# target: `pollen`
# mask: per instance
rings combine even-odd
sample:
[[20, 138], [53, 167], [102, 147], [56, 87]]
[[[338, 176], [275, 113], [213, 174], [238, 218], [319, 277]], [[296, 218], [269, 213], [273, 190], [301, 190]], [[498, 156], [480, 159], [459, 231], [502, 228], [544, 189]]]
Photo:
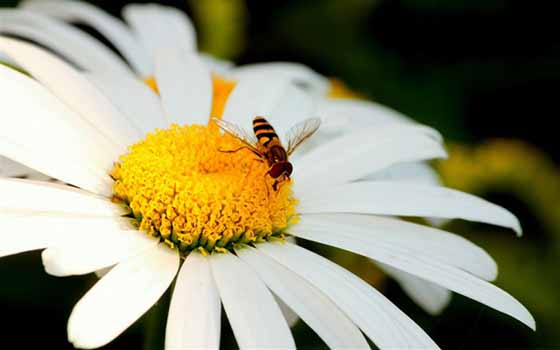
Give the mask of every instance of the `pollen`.
[[364, 99], [364, 97], [358, 93], [349, 88], [344, 82], [335, 78], [329, 79], [329, 84], [327, 93], [327, 97], [334, 99]]
[[242, 146], [241, 142], [228, 134], [222, 134], [218, 128], [197, 125], [187, 126], [172, 125], [169, 129], [155, 131], [147, 136], [145, 140], [131, 146], [128, 153], [122, 156], [111, 173], [114, 180], [114, 198], [128, 205], [137, 221], [139, 229], [160, 239], [171, 247], [186, 252], [197, 249], [207, 252], [226, 249], [231, 250], [235, 244], [252, 244], [283, 237], [284, 230], [294, 222], [296, 201], [292, 194], [291, 183], [285, 182], [275, 192], [272, 188], [272, 179], [267, 175], [268, 165], [251, 152], [245, 149], [230, 153], [223, 150], [235, 150]]
[[154, 76], [150, 76], [144, 79], [144, 83], [149, 87], [156, 93], [159, 94], [159, 91], [157, 83]]
[[212, 76], [213, 88], [213, 102], [212, 106], [211, 115], [217, 117], [221, 117], [223, 113], [227, 100], [236, 83], [233, 81], [227, 80], [217, 75]]

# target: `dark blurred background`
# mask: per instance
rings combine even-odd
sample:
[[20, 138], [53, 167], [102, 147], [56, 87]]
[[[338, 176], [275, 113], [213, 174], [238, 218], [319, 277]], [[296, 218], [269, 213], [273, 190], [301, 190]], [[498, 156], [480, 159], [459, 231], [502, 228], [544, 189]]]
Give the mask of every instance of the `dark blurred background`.
[[[558, 141], [555, 123], [558, 116], [556, 95], [560, 81], [560, 43], [557, 18], [560, 7], [558, 2], [490, 0], [288, 0], [281, 1], [233, 0], [177, 0], [158, 2], [184, 9], [198, 26], [201, 50], [241, 64], [265, 61], [297, 61], [308, 65], [323, 75], [337, 78], [363, 96], [391, 107], [440, 130], [449, 142], [450, 161], [436, 164], [446, 185], [478, 194], [508, 208], [520, 217], [526, 234], [518, 240], [511, 232], [484, 225], [453, 221], [445, 229], [463, 235], [488, 250], [501, 267], [497, 284], [516, 297], [532, 311], [537, 320], [537, 332], [533, 332], [514, 320], [468, 299], [455, 295], [450, 306], [439, 316], [430, 316], [413, 304], [394, 282], [375, 278], [377, 286], [407, 314], [424, 328], [443, 349], [493, 349], [560, 348], [560, 275], [557, 270], [560, 254], [560, 179]], [[0, 302], [7, 341], [22, 341], [2, 348], [13, 349], [47, 346], [62, 349], [72, 348], [66, 341], [66, 322], [73, 305], [96, 280], [94, 276], [58, 279], [47, 275], [42, 271], [39, 252], [1, 259], [0, 265]], [[161, 302], [107, 349], [160, 349], [167, 308], [165, 296]], [[364, 260], [340, 252], [317, 247], [321, 251], [363, 276], [370, 276], [374, 268]], [[321, 348], [325, 345], [302, 323], [296, 327], [296, 343], [305, 348]], [[89, 1], [117, 16], [128, 1]], [[224, 324], [223, 348], [234, 346], [228, 326]], [[1, 5], [14, 6], [18, 1], [1, 1]]]

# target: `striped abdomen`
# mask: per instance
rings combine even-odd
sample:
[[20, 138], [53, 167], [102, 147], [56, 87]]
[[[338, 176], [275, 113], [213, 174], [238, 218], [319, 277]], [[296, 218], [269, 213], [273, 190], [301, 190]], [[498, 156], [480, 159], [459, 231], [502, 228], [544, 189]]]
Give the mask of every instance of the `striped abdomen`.
[[253, 129], [258, 141], [263, 147], [267, 148], [275, 144], [280, 144], [279, 138], [274, 129], [267, 120], [262, 117], [258, 116], [253, 119]]

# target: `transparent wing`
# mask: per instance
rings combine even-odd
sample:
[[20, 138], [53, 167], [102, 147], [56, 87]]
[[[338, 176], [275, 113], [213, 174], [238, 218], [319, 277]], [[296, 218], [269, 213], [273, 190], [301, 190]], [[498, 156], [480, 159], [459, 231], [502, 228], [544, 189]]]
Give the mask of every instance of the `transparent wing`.
[[321, 122], [321, 118], [311, 118], [303, 121], [297, 124], [290, 129], [287, 134], [286, 139], [288, 140], [287, 153], [289, 156], [294, 152], [296, 148], [313, 135], [317, 131], [320, 126]]
[[258, 142], [255, 136], [237, 125], [218, 118], [213, 117], [212, 120], [225, 132], [231, 135], [236, 138], [242, 142], [252, 151], [257, 154], [261, 154], [257, 147]]

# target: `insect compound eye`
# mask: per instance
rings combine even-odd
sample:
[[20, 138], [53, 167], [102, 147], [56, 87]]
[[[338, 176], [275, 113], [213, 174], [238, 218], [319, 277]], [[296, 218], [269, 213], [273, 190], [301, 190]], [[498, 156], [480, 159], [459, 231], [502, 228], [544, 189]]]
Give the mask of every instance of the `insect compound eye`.
[[268, 172], [271, 177], [275, 179], [281, 176], [286, 170], [286, 164], [290, 164], [288, 163], [280, 162], [282, 163], [277, 163], [273, 165], [272, 166]]
[[285, 162], [284, 165], [285, 163], [285, 167], [284, 169], [286, 174], [289, 176], [292, 174], [293, 168], [292, 164], [289, 162]]

